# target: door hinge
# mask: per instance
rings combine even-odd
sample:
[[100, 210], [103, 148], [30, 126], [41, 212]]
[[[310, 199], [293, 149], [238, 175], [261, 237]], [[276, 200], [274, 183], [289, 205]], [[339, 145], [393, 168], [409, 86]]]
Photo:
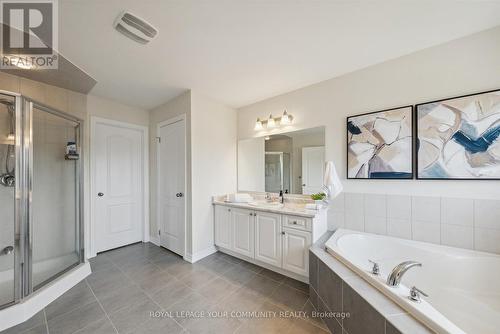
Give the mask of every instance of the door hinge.
[[161, 230], [158, 230], [158, 235], [161, 235]]
[[161, 137], [156, 137], [156, 138], [159, 144], [160, 142], [161, 144]]

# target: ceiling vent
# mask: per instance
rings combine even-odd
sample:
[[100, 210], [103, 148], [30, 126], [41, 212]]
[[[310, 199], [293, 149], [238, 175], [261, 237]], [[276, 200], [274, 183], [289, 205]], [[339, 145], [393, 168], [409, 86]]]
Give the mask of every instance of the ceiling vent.
[[128, 12], [122, 12], [117, 18], [114, 23], [115, 29], [124, 35], [133, 40], [137, 42], [142, 44], [146, 44], [152, 40], [158, 34], [158, 30], [150, 24], [142, 19]]

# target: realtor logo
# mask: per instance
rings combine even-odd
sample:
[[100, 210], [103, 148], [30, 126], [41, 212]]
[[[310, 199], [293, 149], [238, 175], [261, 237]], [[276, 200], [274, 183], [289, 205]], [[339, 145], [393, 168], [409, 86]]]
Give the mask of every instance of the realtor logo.
[[57, 28], [57, 0], [35, 0], [27, 1], [1, 0], [0, 5], [2, 24], [2, 30], [1, 57], [0, 68], [5, 69], [56, 69], [58, 57], [56, 52], [58, 39]]

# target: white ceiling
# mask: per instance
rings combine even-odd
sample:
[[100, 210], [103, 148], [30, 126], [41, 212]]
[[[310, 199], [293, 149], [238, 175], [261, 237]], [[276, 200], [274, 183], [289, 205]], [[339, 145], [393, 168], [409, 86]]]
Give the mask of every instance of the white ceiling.
[[[311, 0], [118, 0], [60, 0], [59, 5], [59, 46], [60, 52], [99, 81], [91, 93], [143, 108], [152, 108], [165, 102], [186, 89], [195, 89], [230, 106], [239, 107], [305, 86], [489, 28], [500, 24], [500, 1], [416, 0], [329, 1]], [[159, 36], [147, 45], [140, 45], [119, 34], [111, 25], [121, 10], [128, 10], [159, 28]]]

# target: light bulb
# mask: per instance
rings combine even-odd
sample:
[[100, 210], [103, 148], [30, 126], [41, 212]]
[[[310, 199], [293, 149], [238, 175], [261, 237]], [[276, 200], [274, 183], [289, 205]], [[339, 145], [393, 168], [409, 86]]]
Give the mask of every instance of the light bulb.
[[291, 123], [291, 119], [286, 110], [285, 110], [282, 117], [281, 118], [280, 124], [281, 123], [283, 125], [287, 125]]
[[7, 140], [11, 141], [15, 140], [15, 135], [13, 133], [9, 133], [7, 136]]
[[274, 119], [271, 114], [269, 117], [268, 121], [267, 122], [267, 128], [270, 129], [275, 128], [276, 126], [275, 120]]
[[261, 121], [258, 117], [257, 120], [255, 124], [254, 130], [258, 131], [263, 129], [263, 126]]

